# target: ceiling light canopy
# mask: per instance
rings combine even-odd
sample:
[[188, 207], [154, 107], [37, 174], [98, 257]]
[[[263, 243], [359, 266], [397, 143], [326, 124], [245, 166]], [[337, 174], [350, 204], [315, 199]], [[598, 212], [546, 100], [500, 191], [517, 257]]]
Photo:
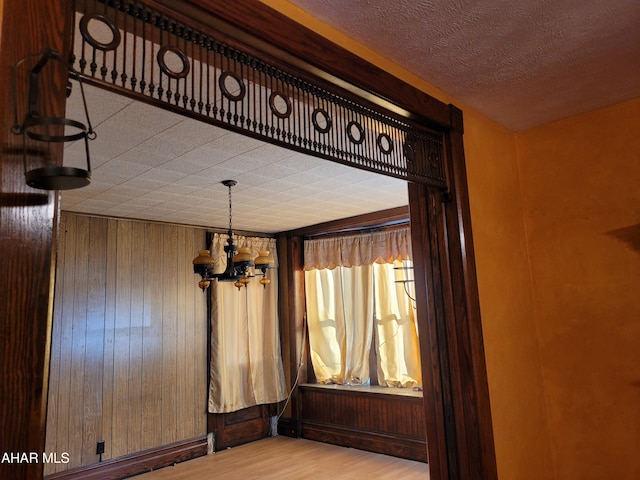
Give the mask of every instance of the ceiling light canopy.
[[269, 251], [261, 251], [254, 260], [251, 256], [250, 249], [246, 247], [237, 248], [233, 240], [232, 217], [232, 205], [231, 188], [238, 183], [234, 180], [223, 180], [222, 184], [228, 187], [229, 203], [229, 224], [227, 244], [224, 248], [226, 255], [226, 267], [223, 273], [214, 273], [216, 261], [211, 255], [210, 250], [201, 250], [193, 261], [194, 273], [200, 275], [201, 279], [198, 284], [203, 291], [208, 288], [212, 280], [231, 282], [239, 289], [248, 284], [253, 276], [250, 269], [258, 270], [262, 273], [261, 284], [265, 287], [271, 282], [266, 276], [267, 269], [274, 267], [275, 262]]

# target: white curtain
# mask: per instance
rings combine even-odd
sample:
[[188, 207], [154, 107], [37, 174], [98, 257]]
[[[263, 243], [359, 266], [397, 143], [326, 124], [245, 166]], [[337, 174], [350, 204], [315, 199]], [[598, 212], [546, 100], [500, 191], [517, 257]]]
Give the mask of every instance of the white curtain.
[[394, 281], [404, 279], [403, 271], [393, 268], [410, 266], [410, 227], [402, 227], [377, 232], [309, 240], [305, 242], [305, 288], [310, 349], [314, 370], [318, 383], [360, 384], [369, 382], [369, 357], [371, 346], [375, 343], [377, 362], [377, 378], [380, 385], [398, 387], [409, 387], [421, 384], [421, 376], [417, 326], [412, 303], [402, 284]]
[[377, 264], [373, 266], [374, 286], [377, 371], [378, 384], [393, 387], [412, 387], [421, 384], [421, 368], [417, 324], [411, 298], [415, 298], [412, 282], [404, 285], [395, 281], [405, 279], [401, 269], [411, 265], [397, 261], [391, 264]]
[[[285, 384], [281, 357], [277, 302], [278, 292], [277, 267], [268, 270], [267, 276], [272, 282], [265, 289], [258, 281], [259, 275], [239, 291], [231, 282], [212, 282], [211, 370], [208, 407], [210, 413], [227, 413], [255, 405], [280, 402], [286, 398]], [[269, 250], [278, 264], [275, 239], [237, 236], [234, 240], [239, 247], [250, 247], [252, 256], [256, 257], [259, 251]], [[226, 244], [227, 235], [215, 234], [211, 245], [212, 256], [218, 259], [215, 271], [224, 271], [226, 258], [223, 248]]]
[[305, 271], [305, 285], [310, 349], [313, 367], [318, 383], [361, 384], [369, 382], [369, 358], [373, 328], [371, 320], [373, 313], [373, 285], [370, 265], [341, 268]]

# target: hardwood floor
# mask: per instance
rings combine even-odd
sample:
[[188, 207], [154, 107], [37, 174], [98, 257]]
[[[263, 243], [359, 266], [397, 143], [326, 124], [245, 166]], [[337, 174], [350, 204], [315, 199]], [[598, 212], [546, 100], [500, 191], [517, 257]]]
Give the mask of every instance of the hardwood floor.
[[426, 480], [430, 479], [428, 464], [302, 439], [278, 436], [267, 438], [202, 457], [135, 477], [136, 480], [234, 479], [252, 480], [276, 479], [281, 480], [355, 480], [359, 479], [392, 480]]

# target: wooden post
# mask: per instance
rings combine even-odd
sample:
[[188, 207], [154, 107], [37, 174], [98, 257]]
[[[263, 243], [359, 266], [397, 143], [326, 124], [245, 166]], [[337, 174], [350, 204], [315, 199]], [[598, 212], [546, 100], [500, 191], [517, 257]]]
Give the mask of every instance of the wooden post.
[[[0, 70], [0, 100], [2, 147], [0, 166], [0, 225], [1, 247], [0, 264], [3, 277], [0, 283], [0, 422], [0, 454], [14, 454], [13, 460], [0, 462], [0, 478], [37, 480], [42, 478], [44, 452], [55, 250], [55, 225], [58, 207], [56, 193], [36, 190], [26, 186], [22, 158], [22, 137], [12, 133], [14, 98], [26, 102], [28, 90], [27, 83], [17, 85], [15, 93], [11, 87], [11, 71], [14, 64], [27, 54], [40, 52], [45, 46], [68, 53], [71, 6], [69, 1], [31, 0], [3, 0], [2, 7]], [[40, 88], [40, 99], [48, 109], [47, 114], [64, 117], [66, 74], [59, 66], [40, 76], [51, 80]], [[62, 156], [62, 146], [31, 142], [26, 145], [30, 154], [60, 164]]]

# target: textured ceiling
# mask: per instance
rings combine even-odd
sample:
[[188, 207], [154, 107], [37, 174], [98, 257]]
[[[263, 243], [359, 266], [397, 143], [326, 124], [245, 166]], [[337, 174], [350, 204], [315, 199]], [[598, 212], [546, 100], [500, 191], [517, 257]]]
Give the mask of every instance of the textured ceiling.
[[634, 0], [288, 0], [313, 16], [343, 33], [508, 128], [517, 131], [640, 96], [640, 1]]
[[[235, 229], [269, 233], [278, 232], [407, 204], [407, 182], [304, 155], [243, 136], [96, 88], [86, 86], [85, 90], [92, 123], [98, 136], [90, 144], [92, 183], [84, 188], [62, 192], [62, 209], [67, 211], [220, 228], [228, 227], [228, 189], [219, 183], [227, 178], [239, 182], [232, 190], [233, 208], [233, 225]], [[65, 147], [65, 165], [86, 168], [83, 142], [74, 142]], [[84, 119], [80, 100], [79, 89], [75, 88], [67, 104], [67, 118]]]

